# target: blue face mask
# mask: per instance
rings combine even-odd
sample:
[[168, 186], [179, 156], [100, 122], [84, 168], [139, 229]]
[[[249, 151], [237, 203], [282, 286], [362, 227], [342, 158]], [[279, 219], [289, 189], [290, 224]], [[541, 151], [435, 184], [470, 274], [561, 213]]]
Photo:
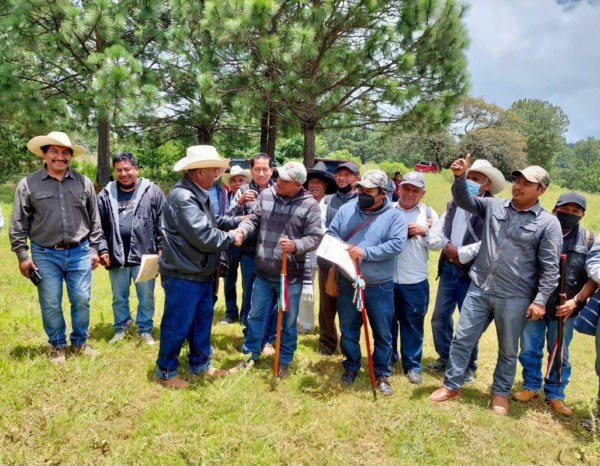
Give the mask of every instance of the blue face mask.
[[478, 196], [480, 193], [481, 185], [471, 180], [467, 180], [466, 182], [468, 191], [471, 196]]

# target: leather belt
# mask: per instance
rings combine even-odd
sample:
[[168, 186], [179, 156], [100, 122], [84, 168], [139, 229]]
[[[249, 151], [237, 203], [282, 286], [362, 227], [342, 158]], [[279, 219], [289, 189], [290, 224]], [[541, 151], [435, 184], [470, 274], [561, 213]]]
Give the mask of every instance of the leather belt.
[[69, 243], [59, 243], [51, 247], [54, 249], [57, 250], [62, 250], [69, 249], [75, 247], [80, 246], [82, 242], [71, 242]]

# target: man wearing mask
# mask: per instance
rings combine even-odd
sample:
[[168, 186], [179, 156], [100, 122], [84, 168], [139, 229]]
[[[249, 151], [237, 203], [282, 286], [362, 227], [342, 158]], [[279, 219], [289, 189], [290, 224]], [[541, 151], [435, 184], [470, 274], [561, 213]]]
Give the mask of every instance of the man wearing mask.
[[[483, 228], [483, 219], [460, 208], [451, 200], [440, 220], [442, 226], [443, 250], [439, 258], [438, 271], [439, 285], [433, 314], [431, 322], [434, 345], [439, 357], [436, 361], [427, 365], [428, 369], [435, 371], [445, 371], [451, 342], [454, 334], [453, 323], [454, 310], [458, 305], [459, 313], [471, 281], [468, 274], [478, 250]], [[467, 173], [467, 187], [471, 196], [490, 197], [501, 192], [505, 184], [505, 179], [501, 172], [485, 160], [476, 160]], [[464, 379], [465, 384], [473, 383], [479, 346], [475, 346]]]
[[[319, 294], [320, 298], [319, 307], [319, 341], [318, 348], [321, 355], [332, 355], [337, 352], [338, 344], [338, 334], [335, 321], [337, 313], [337, 297], [329, 296], [325, 290], [325, 285], [331, 264], [327, 261], [320, 258], [317, 260], [319, 271]], [[358, 193], [354, 188], [354, 183], [360, 180], [358, 166], [353, 162], [346, 162], [339, 165], [333, 173], [337, 184], [337, 192], [325, 198], [325, 228], [329, 227], [337, 212], [342, 206], [358, 197]]]
[[[424, 320], [429, 305], [429, 293], [428, 270], [429, 251], [439, 250], [442, 246], [441, 228], [437, 213], [429, 206], [421, 202], [425, 194], [425, 178], [422, 173], [409, 172], [404, 177], [400, 187], [400, 197], [396, 209], [404, 214], [408, 227], [408, 240], [401, 254], [397, 257], [394, 278], [394, 309], [395, 313], [391, 329], [393, 353], [392, 362], [397, 362], [401, 359], [402, 367], [410, 382], [416, 384], [422, 384], [422, 368], [421, 364], [423, 348]], [[400, 337], [400, 355], [398, 355], [398, 333]]]
[[125, 329], [129, 327], [131, 320], [129, 301], [130, 286], [133, 280], [135, 286], [138, 303], [136, 323], [140, 336], [144, 342], [151, 345], [155, 343], [152, 335], [154, 310], [154, 297], [155, 279], [138, 283], [134, 282], [139, 272], [143, 254], [161, 254], [163, 236], [160, 224], [162, 209], [165, 198], [160, 188], [147, 179], [138, 177], [138, 160], [132, 153], [124, 151], [115, 154], [112, 161], [116, 181], [110, 182], [98, 195], [98, 204], [103, 233], [99, 248], [100, 263], [108, 269], [113, 297], [113, 307], [115, 336], [108, 343], [115, 344], [125, 338]]
[[[543, 385], [547, 404], [556, 412], [565, 416], [572, 416], [572, 410], [564, 403], [565, 389], [568, 384], [571, 371], [569, 359], [569, 345], [573, 336], [574, 317], [597, 288], [596, 282], [588, 278], [585, 268], [586, 256], [594, 241], [594, 234], [579, 225], [580, 220], [584, 217], [586, 208], [586, 198], [577, 193], [569, 192], [560, 196], [553, 211], [560, 223], [563, 235], [562, 253], [567, 255], [565, 286], [566, 301], [561, 306], [558, 287], [548, 300], [546, 313], [543, 319], [528, 322], [521, 336], [521, 348], [519, 359], [523, 369], [523, 388], [512, 395], [513, 400], [527, 402], [537, 398]], [[563, 319], [564, 357], [562, 364], [562, 375], [560, 383], [557, 379], [556, 363], [552, 365], [548, 378], [542, 376], [542, 364], [544, 344], [546, 341], [549, 354], [556, 340], [559, 319]], [[554, 358], [560, 358], [559, 350]]]
[[471, 197], [467, 188], [465, 175], [470, 163], [470, 153], [464, 158], [453, 162], [451, 168], [455, 177], [451, 192], [456, 204], [469, 212], [484, 218], [484, 225], [479, 252], [470, 272], [472, 283], [467, 293], [459, 318], [456, 333], [451, 345], [448, 363], [442, 387], [430, 395], [430, 401], [443, 402], [458, 397], [473, 350], [492, 318], [495, 324], [498, 340], [498, 357], [493, 379], [491, 407], [493, 413], [506, 416], [509, 406], [508, 400], [516, 372], [519, 338], [528, 320], [538, 320], [544, 317], [547, 301], [557, 286], [559, 277], [559, 255], [563, 244], [560, 223], [555, 217], [541, 207], [539, 199], [546, 191], [551, 177], [542, 167], [532, 166], [511, 172], [515, 178], [512, 187], [512, 199]]
[[[406, 243], [407, 227], [404, 215], [399, 209], [392, 208], [386, 194], [388, 183], [387, 175], [381, 170], [370, 170], [365, 173], [357, 184], [359, 194], [358, 202], [346, 204], [340, 208], [328, 229], [328, 234], [348, 244], [348, 253], [353, 260], [359, 261], [362, 275], [365, 282], [365, 305], [374, 341], [373, 363], [378, 389], [382, 395], [391, 395], [393, 391], [388, 379], [391, 375], [391, 359], [392, 355], [391, 328], [393, 316], [394, 287], [393, 280], [397, 255], [401, 253]], [[355, 284], [342, 274], [339, 283], [338, 309], [342, 336], [341, 343], [344, 356], [343, 366], [345, 371], [340, 381], [346, 386], [354, 383], [361, 365], [360, 335], [363, 321], [354, 301]]]

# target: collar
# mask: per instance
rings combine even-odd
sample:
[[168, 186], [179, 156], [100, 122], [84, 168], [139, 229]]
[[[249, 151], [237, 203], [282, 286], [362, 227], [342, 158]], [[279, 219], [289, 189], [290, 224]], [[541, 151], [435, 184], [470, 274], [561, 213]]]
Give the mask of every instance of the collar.
[[398, 201], [397, 208], [404, 212], [410, 212], [421, 209], [422, 203], [420, 202], [414, 207], [410, 209], [406, 210], [402, 208], [399, 202]]
[[510, 200], [506, 200], [505, 202], [505, 206], [508, 207], [512, 208], [514, 211], [519, 212], [529, 212], [529, 211], [533, 213], [537, 216], [541, 212], [542, 208], [540, 203], [539, 200], [532, 206], [529, 208], [524, 210], [516, 209], [513, 204], [512, 199]]
[[[50, 178], [57, 179], [48, 173], [47, 169], [47, 165], [45, 163], [44, 166], [42, 175], [42, 179], [44, 179]], [[70, 168], [67, 168], [67, 170], [63, 178], [69, 178], [74, 179], [74, 177]]]

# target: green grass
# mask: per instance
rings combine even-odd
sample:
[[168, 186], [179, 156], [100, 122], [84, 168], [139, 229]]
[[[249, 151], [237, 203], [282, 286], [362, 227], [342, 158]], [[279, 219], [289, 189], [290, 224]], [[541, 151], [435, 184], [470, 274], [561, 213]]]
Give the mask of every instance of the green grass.
[[[95, 270], [92, 291], [91, 344], [102, 353], [96, 359], [70, 358], [62, 368], [49, 363], [35, 287], [18, 274], [16, 258], [10, 249], [5, 226], [0, 236], [0, 464], [415, 464], [599, 464], [600, 447], [597, 433], [589, 433], [580, 428], [580, 420], [591, 413], [599, 383], [594, 371], [594, 339], [577, 334], [571, 346], [573, 373], [566, 399], [577, 415], [572, 419], [559, 419], [550, 413], [541, 399], [523, 406], [511, 402], [509, 417], [494, 416], [489, 409], [489, 394], [497, 347], [493, 325], [482, 338], [478, 376], [474, 385], [464, 389], [461, 401], [435, 405], [426, 398], [441, 383], [441, 376], [425, 373], [423, 387], [411, 386], [405, 377], [395, 374], [391, 379], [395, 394], [373, 402], [366, 371], [349, 390], [340, 386], [341, 356], [325, 358], [316, 354], [317, 335], [301, 336], [290, 379], [272, 384], [270, 359], [262, 361], [258, 369], [219, 380], [195, 381], [189, 390], [178, 392], [165, 390], [151, 380], [158, 348], [146, 346], [133, 336], [116, 346], [110, 346], [112, 316], [110, 289], [106, 270]], [[213, 333], [215, 366], [230, 368], [240, 359], [241, 327], [217, 325], [224, 312], [222, 298], [217, 305]], [[450, 177], [447, 173], [427, 176], [428, 189], [426, 199], [441, 214], [449, 197]], [[584, 224], [598, 232], [600, 196], [587, 196], [590, 205]], [[14, 186], [1, 186], [0, 199], [7, 223]], [[436, 358], [428, 320], [426, 327], [424, 363]], [[438, 255], [430, 255], [432, 303], [437, 285], [434, 276]], [[560, 192], [552, 187], [543, 198], [543, 205], [550, 209]], [[158, 285], [156, 323], [160, 321], [164, 296]], [[185, 368], [185, 348], [181, 360]], [[519, 368], [516, 385], [521, 381]]]

